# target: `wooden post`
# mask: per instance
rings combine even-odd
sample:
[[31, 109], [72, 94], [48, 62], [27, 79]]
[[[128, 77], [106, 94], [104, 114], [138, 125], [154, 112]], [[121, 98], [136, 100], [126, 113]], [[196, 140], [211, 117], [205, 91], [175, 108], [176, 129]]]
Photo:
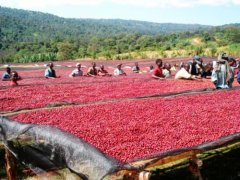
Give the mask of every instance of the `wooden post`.
[[15, 158], [7, 148], [5, 146], [5, 160], [6, 172], [8, 180], [15, 180], [16, 178], [16, 160]]
[[151, 172], [147, 171], [143, 171], [141, 172], [140, 172], [138, 180], [149, 180], [151, 177]]
[[195, 156], [197, 155], [193, 156], [190, 158], [190, 162], [189, 169], [196, 179], [201, 180], [203, 180], [200, 170], [200, 166], [201, 167], [203, 163], [201, 162], [203, 161], [199, 159]]

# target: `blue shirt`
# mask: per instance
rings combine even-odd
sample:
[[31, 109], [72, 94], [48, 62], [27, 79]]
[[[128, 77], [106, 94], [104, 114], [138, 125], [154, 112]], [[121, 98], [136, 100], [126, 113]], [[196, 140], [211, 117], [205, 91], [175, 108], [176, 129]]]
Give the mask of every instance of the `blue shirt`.
[[54, 77], [55, 78], [56, 77], [55, 70], [50, 68], [47, 68], [45, 71], [45, 76], [46, 78], [50, 77]]
[[226, 66], [225, 64], [219, 64], [220, 68], [220, 70], [213, 70], [211, 78], [213, 80], [211, 81], [217, 84], [215, 84], [217, 88], [226, 89], [224, 88], [229, 88], [229, 86], [226, 79], [227, 79]]
[[237, 76], [237, 80], [240, 85], [240, 71], [239, 71]]
[[2, 80], [10, 80], [10, 76], [11, 78], [10, 74], [9, 74], [6, 72], [5, 72], [2, 77]]

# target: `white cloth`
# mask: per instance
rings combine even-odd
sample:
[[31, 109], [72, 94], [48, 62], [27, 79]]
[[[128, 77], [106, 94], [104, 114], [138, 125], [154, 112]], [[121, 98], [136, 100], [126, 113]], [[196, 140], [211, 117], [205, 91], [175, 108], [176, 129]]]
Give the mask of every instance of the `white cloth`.
[[171, 77], [171, 72], [169, 70], [165, 69], [163, 69], [163, 74], [165, 78], [167, 78]]
[[117, 76], [125, 74], [125, 72], [121, 69], [120, 71], [118, 68], [114, 70], [114, 75]]
[[170, 70], [173, 71], [177, 71], [176, 67], [174, 66], [172, 66]]
[[214, 70], [213, 70], [211, 78], [212, 82], [214, 82], [217, 88], [223, 88], [221, 89], [229, 88], [229, 87], [228, 83], [226, 79], [227, 79], [226, 74], [226, 65], [224, 64], [217, 64], [217, 63], [215, 60], [213, 63]]
[[191, 78], [191, 74], [188, 72], [187, 72], [185, 68], [182, 68], [176, 73], [175, 78], [176, 79], [190, 79]]
[[78, 76], [83, 76], [83, 71], [81, 70], [76, 69], [74, 70], [73, 70], [71, 74], [69, 75], [73, 77]]
[[229, 79], [228, 84], [229, 88], [232, 88], [233, 86], [234, 79], [235, 73], [234, 75], [235, 69], [235, 68], [231, 66], [230, 69], [231, 76], [230, 74], [230, 81]]

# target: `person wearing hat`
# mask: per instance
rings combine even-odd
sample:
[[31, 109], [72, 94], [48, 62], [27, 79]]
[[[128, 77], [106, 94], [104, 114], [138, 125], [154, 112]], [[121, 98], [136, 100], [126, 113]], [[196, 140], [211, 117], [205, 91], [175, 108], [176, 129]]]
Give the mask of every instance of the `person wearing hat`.
[[121, 69], [122, 65], [123, 64], [118, 64], [116, 69], [114, 71], [114, 76], [122, 76], [122, 75], [126, 76], [126, 73]]
[[228, 62], [229, 59], [226, 53], [225, 53], [218, 55], [218, 59], [217, 61], [213, 61], [213, 70], [211, 78], [212, 82], [213, 82], [217, 89], [223, 89], [230, 88], [229, 85], [230, 80], [231, 82], [232, 74], [231, 69]]
[[83, 71], [81, 69], [81, 64], [79, 63], [76, 64], [76, 70], [75, 68], [69, 76], [72, 77], [83, 76]]
[[7, 67], [5, 72], [2, 76], [2, 81], [9, 81], [11, 77], [11, 68], [9, 67]]
[[111, 76], [111, 73], [110, 75], [106, 69], [105, 71], [104, 65], [100, 65], [100, 69], [98, 71], [98, 76]]

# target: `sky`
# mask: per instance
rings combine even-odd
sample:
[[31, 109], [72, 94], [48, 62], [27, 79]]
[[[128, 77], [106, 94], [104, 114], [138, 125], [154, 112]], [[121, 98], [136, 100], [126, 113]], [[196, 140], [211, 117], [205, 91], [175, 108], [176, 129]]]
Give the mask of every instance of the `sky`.
[[179, 23], [213, 25], [220, 25], [234, 23], [240, 23], [240, 0], [0, 0], [0, 6], [21, 9], [37, 11], [48, 13], [67, 18], [76, 18], [115, 19], [138, 20], [162, 23]]

